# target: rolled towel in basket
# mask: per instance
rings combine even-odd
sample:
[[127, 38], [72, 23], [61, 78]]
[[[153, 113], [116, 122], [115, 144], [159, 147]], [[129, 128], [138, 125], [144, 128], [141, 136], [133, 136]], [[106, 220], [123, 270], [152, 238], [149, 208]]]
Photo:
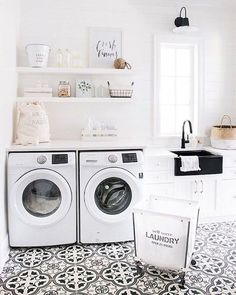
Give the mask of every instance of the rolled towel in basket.
[[180, 171], [182, 172], [199, 171], [202, 169], [199, 166], [199, 160], [198, 156], [180, 156], [181, 160], [181, 164]]

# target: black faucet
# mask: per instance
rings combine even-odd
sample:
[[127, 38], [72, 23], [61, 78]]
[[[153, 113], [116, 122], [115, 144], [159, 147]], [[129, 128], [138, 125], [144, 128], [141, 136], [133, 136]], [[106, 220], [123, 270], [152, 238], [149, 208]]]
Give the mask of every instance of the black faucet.
[[183, 122], [182, 131], [182, 135], [181, 144], [181, 148], [185, 148], [185, 144], [188, 143], [189, 143], [189, 135], [187, 135], [187, 139], [185, 139], [185, 123], [188, 122], [189, 124], [190, 135], [191, 133], [192, 135], [192, 124], [190, 120], [186, 120]]

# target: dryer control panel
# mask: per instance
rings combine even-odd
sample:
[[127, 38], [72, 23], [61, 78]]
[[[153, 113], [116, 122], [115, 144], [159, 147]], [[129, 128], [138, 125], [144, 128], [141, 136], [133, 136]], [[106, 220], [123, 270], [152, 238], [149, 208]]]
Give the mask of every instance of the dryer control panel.
[[122, 151], [106, 151], [84, 152], [80, 152], [80, 167], [84, 166], [91, 167], [97, 166], [98, 167], [122, 167], [126, 169], [128, 168], [126, 167], [137, 167], [141, 165], [142, 166], [144, 162], [143, 156], [143, 152], [140, 150], [126, 150]]
[[52, 164], [67, 164], [68, 162], [68, 154], [53, 154], [52, 157]]

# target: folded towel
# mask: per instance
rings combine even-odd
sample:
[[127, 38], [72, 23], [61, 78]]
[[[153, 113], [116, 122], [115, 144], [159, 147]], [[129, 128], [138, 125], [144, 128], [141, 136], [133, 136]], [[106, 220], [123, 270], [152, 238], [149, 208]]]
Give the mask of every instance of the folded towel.
[[181, 164], [180, 171], [182, 172], [199, 171], [201, 170], [199, 166], [199, 160], [198, 156], [180, 156], [181, 160]]

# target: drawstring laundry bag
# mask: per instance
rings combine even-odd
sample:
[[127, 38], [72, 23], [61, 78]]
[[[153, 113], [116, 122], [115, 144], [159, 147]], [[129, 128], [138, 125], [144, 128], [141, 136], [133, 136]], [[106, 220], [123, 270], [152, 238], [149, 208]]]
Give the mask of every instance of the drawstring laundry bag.
[[16, 135], [15, 143], [24, 145], [31, 144], [37, 144], [50, 141], [50, 136], [49, 121], [47, 113], [45, 108], [43, 104], [38, 102], [32, 103], [26, 103], [18, 104], [17, 109]]

